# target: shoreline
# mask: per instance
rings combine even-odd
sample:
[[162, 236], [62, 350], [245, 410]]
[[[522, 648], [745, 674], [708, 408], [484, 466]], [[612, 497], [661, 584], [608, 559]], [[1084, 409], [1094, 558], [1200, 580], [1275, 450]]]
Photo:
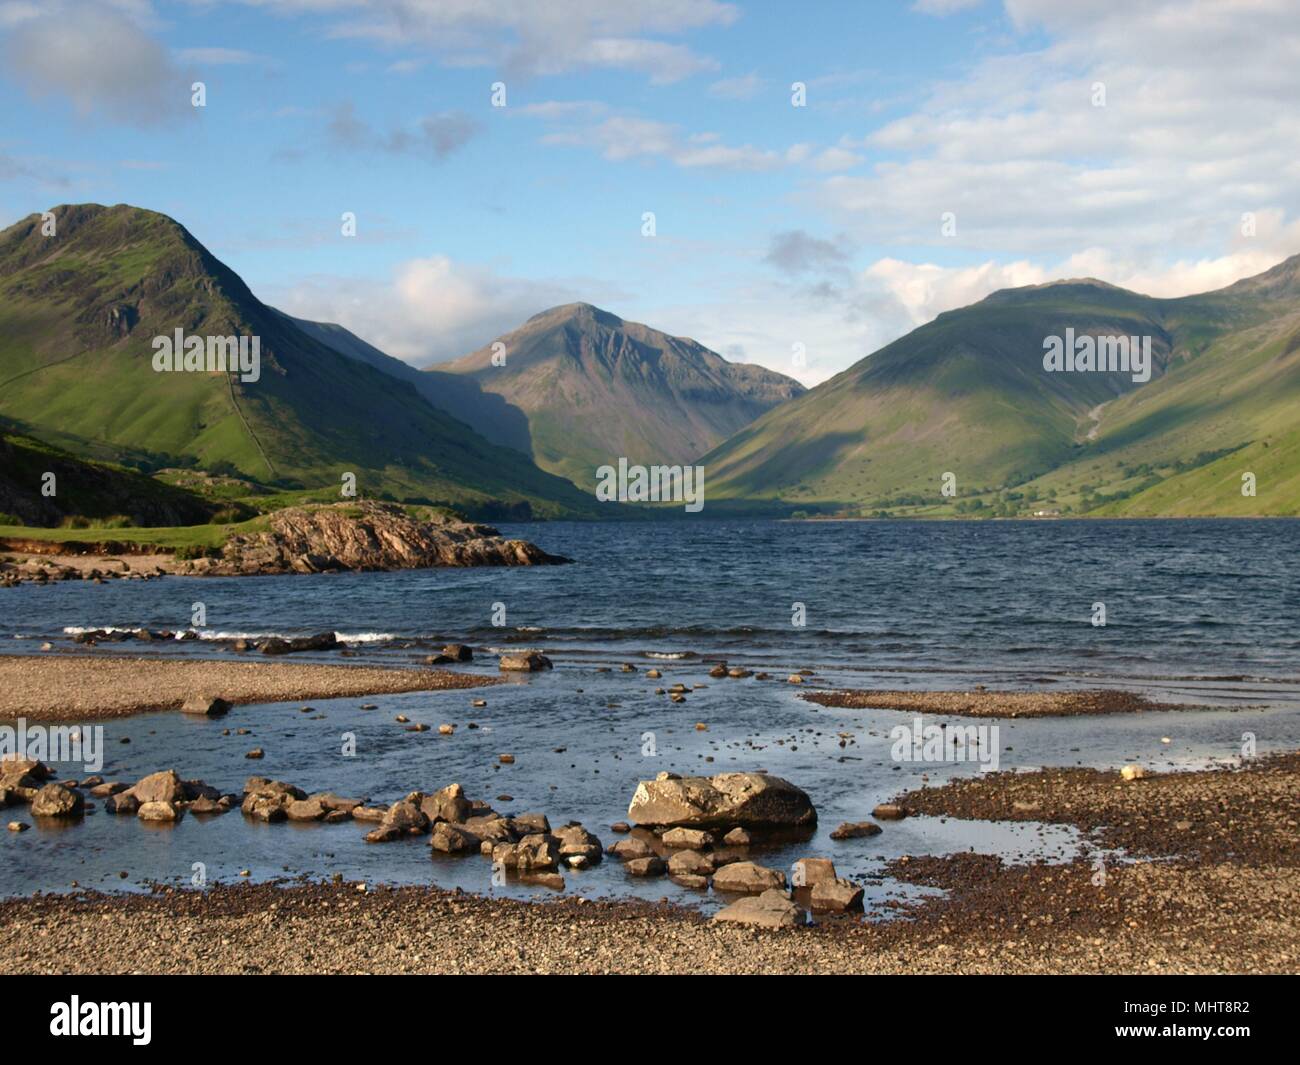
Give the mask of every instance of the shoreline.
[[1159, 703], [1133, 692], [1114, 689], [1051, 691], [937, 690], [925, 691], [902, 691], [840, 689], [802, 693], [802, 699], [825, 707], [851, 709], [878, 709], [981, 718], [1065, 717], [1106, 714], [1203, 710], [1205, 706], [1194, 704]]
[[198, 658], [102, 656], [48, 653], [41, 655], [0, 655], [0, 721], [26, 717], [41, 721], [87, 722], [121, 718], [141, 713], [176, 710], [191, 696], [219, 697], [234, 705], [475, 688], [503, 683], [499, 677], [442, 670], [373, 666], [255, 661], [247, 662]]
[[[1025, 819], [1075, 823], [1103, 843], [1121, 842], [1148, 860], [1124, 861], [1096, 853], [1065, 863], [1008, 864], [998, 857], [973, 853], [897, 858], [884, 867], [883, 876], [943, 889], [944, 895], [876, 905], [869, 921], [828, 920], [816, 926], [769, 930], [709, 922], [702, 913], [674, 904], [584, 899], [576, 894], [546, 901], [502, 899], [427, 886], [392, 887], [343, 881], [217, 885], [201, 890], [155, 886], [153, 894], [44, 894], [0, 900], [0, 967], [11, 973], [878, 973], [1294, 973], [1300, 964], [1300, 930], [1294, 918], [1300, 901], [1300, 839], [1294, 826], [1300, 810], [1300, 751], [1253, 761], [1239, 768], [1157, 774], [1125, 782], [1117, 774], [1053, 769], [964, 780], [899, 796], [908, 812], [1002, 820], [1010, 809]], [[1170, 831], [1168, 817], [1194, 815], [1192, 839]], [[1040, 810], [1016, 808], [1028, 788], [1044, 797]]]

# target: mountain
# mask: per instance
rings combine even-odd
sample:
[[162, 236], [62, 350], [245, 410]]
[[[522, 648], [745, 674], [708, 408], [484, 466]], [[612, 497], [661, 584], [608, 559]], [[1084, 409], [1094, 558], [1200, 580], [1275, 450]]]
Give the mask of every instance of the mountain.
[[[43, 235], [40, 215], [32, 215], [0, 233], [0, 411], [22, 429], [82, 456], [142, 458], [156, 465], [187, 456], [206, 468], [228, 464], [251, 479], [286, 487], [328, 487], [355, 473], [359, 492], [446, 503], [476, 513], [590, 514], [596, 504], [561, 479], [540, 471], [519, 452], [488, 442], [465, 424], [428, 403], [410, 384], [344, 353], [259, 301], [237, 275], [214, 257], [177, 222], [161, 214], [129, 206], [78, 205], [55, 207], [56, 235]], [[256, 381], [221, 372], [155, 372], [153, 341], [181, 329], [186, 336], [259, 338], [260, 374]]]
[[[546, 310], [478, 351], [426, 371], [446, 397], [454, 396], [444, 379], [456, 376], [473, 382], [483, 395], [498, 396], [505, 406], [470, 417], [473, 425], [489, 439], [526, 450], [539, 466], [587, 488], [594, 484], [596, 468], [626, 456], [630, 463], [675, 465], [694, 462], [705, 452], [770, 409], [805, 392], [798, 382], [758, 366], [732, 363], [694, 341], [669, 335], [582, 302]], [[493, 363], [496, 352], [504, 353], [504, 366]], [[497, 420], [505, 412], [514, 420]]]
[[[976, 304], [940, 315], [793, 401], [776, 408], [703, 457], [711, 499], [854, 512], [992, 504], [1014, 512], [1051, 500], [1070, 511], [1117, 515], [1288, 514], [1300, 512], [1300, 433], [1295, 415], [1300, 393], [1300, 260], [1299, 255], [1260, 275], [1214, 292], [1174, 299], [1155, 299], [1087, 278], [996, 292]], [[1044, 339], [1077, 335], [1150, 337], [1152, 357], [1150, 381], [1135, 381], [1131, 372], [1045, 372]], [[939, 493], [944, 473], [954, 473], [958, 495], [950, 500]], [[1257, 496], [1242, 495], [1242, 473], [1256, 474]]]

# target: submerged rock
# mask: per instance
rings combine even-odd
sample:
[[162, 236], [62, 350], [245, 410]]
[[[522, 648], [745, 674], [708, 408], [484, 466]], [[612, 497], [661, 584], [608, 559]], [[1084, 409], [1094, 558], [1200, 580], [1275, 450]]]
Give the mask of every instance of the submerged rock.
[[502, 654], [499, 661], [499, 669], [503, 671], [516, 671], [527, 672], [540, 671], [553, 668], [551, 660], [541, 653], [535, 652], [530, 652], [519, 654]]

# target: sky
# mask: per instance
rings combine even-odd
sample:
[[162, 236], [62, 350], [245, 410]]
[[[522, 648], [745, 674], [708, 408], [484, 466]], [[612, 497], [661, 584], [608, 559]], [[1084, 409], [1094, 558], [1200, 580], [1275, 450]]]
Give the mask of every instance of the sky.
[[1288, 0], [852, 0], [793, 4], [762, 0], [0, 0], [0, 227], [60, 203], [128, 203], [170, 214], [244, 278], [262, 300], [298, 316], [338, 322], [390, 353], [420, 366], [468, 353], [549, 306], [581, 300], [815, 385], [938, 314], [1007, 287], [1087, 275], [1162, 297], [1205, 291], [1265, 270], [1300, 249], [1300, 5]]

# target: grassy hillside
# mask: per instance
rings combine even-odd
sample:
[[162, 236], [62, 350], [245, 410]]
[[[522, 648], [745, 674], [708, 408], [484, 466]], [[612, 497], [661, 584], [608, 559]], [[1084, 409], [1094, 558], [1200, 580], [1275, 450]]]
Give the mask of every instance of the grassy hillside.
[[67, 452], [31, 438], [0, 431], [0, 524], [32, 526], [74, 526], [175, 525], [205, 523], [215, 519], [247, 516], [254, 512], [234, 500], [220, 502], [143, 475], [135, 471], [105, 463], [81, 461]]
[[[978, 304], [940, 316], [798, 399], [771, 412], [706, 456], [711, 502], [775, 502], [815, 512], [879, 515], [1026, 514], [1038, 511], [1103, 515], [1300, 514], [1295, 428], [1300, 390], [1300, 289], [1295, 281], [1300, 256], [1260, 276], [1215, 293], [1172, 300], [1153, 299], [1097, 282], [1065, 282], [997, 293]], [[1070, 327], [1079, 335], [1151, 335], [1155, 365], [1151, 381], [1137, 384], [1126, 374], [1044, 372], [1042, 339]], [[944, 473], [954, 473], [959, 495], [948, 499], [939, 491]], [[1241, 495], [1243, 472], [1256, 473], [1257, 496]]]
[[[57, 207], [58, 236], [42, 237], [36, 215], [0, 233], [0, 415], [79, 454], [140, 455], [159, 461], [186, 456], [204, 467], [227, 464], [249, 478], [290, 488], [338, 485], [344, 472], [354, 473], [361, 489], [477, 509], [527, 503], [538, 515], [585, 512], [592, 502], [560, 479], [541, 472], [519, 453], [489, 443], [467, 426], [425, 402], [410, 385], [331, 348], [259, 302], [237, 276], [208, 253], [177, 223], [162, 215], [123, 205], [108, 208], [92, 205]], [[261, 378], [251, 383], [223, 373], [156, 373], [152, 368], [153, 338], [180, 328], [188, 335], [260, 336]]]

